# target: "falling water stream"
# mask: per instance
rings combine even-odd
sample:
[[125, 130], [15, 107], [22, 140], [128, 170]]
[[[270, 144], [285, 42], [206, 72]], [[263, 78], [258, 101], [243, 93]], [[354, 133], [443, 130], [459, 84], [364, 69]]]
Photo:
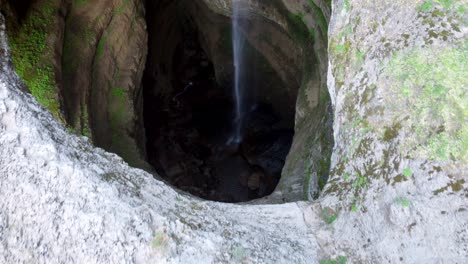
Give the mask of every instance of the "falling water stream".
[[234, 91], [235, 111], [234, 128], [234, 132], [230, 141], [235, 144], [241, 143], [243, 138], [244, 114], [245, 103], [244, 100], [244, 87], [243, 78], [245, 69], [244, 66], [244, 51], [245, 39], [241, 31], [241, 21], [240, 12], [241, 6], [240, 1], [232, 1], [233, 8], [232, 21], [232, 34], [234, 70]]

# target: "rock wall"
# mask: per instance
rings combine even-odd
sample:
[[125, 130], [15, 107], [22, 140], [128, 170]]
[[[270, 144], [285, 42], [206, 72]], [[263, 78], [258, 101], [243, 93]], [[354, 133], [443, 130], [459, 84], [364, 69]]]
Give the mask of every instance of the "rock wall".
[[68, 116], [67, 123], [85, 135], [91, 137], [97, 146], [120, 155], [132, 165], [143, 167], [145, 141], [141, 111], [142, 103], [141, 79], [145, 65], [147, 50], [147, 34], [143, 3], [139, 1], [108, 0], [110, 1], [75, 1], [69, 9], [65, 17], [65, 21], [62, 62], [63, 72], [62, 77], [64, 101], [64, 109]]
[[[330, 61], [328, 84], [334, 105], [334, 129], [335, 147], [333, 151], [330, 178], [322, 195], [321, 204], [339, 212], [335, 225], [336, 231], [345, 236], [356, 234], [355, 238], [369, 242], [362, 245], [367, 249], [357, 253], [362, 261], [377, 262], [433, 263], [438, 262], [455, 263], [467, 258], [466, 226], [468, 189], [466, 184], [467, 174], [467, 139], [466, 62], [462, 53], [466, 51], [466, 1], [346, 1], [334, 1], [329, 31], [329, 57]], [[347, 252], [355, 243], [351, 241], [343, 242], [339, 250]], [[433, 225], [440, 222], [439, 228]]]
[[18, 6], [16, 1], [5, 1], [0, 8], [6, 15], [12, 45], [13, 61], [16, 69], [33, 95], [58, 119], [68, 126], [71, 131], [90, 137], [96, 145], [119, 154], [134, 166], [145, 167], [144, 158], [145, 149], [142, 113], [138, 109], [142, 108], [141, 80], [145, 64], [147, 49], [147, 37], [143, 3], [139, 1], [114, 0], [98, 1], [94, 0], [84, 1], [42, 0], [28, 2]]

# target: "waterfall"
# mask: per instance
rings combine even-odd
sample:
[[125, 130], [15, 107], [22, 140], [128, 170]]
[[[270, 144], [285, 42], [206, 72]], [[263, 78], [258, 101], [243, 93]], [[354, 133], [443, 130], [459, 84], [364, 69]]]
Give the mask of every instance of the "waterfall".
[[233, 0], [232, 3], [232, 39], [233, 51], [234, 73], [234, 91], [235, 111], [234, 128], [234, 132], [230, 141], [234, 143], [238, 144], [242, 141], [243, 137], [244, 115], [244, 103], [245, 83], [243, 83], [243, 77], [245, 69], [243, 63], [244, 65], [244, 51], [245, 39], [241, 31], [241, 20], [240, 13], [241, 5], [240, 1]]

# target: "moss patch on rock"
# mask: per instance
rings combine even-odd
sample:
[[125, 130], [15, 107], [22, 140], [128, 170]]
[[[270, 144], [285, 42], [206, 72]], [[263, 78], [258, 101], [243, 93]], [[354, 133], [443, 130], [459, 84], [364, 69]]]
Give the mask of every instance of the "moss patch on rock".
[[12, 54], [12, 60], [17, 73], [25, 82], [31, 93], [38, 101], [42, 105], [50, 111], [57, 119], [61, 120], [60, 106], [53, 65], [53, 51], [48, 43], [49, 33], [49, 28], [53, 22], [53, 15], [56, 11], [53, 0], [43, 0], [37, 2], [31, 9], [18, 31], [10, 34], [10, 42]]
[[468, 162], [468, 102], [466, 98], [468, 74], [466, 70], [468, 65], [465, 46], [454, 48], [443, 48], [415, 49], [408, 52], [398, 53], [391, 59], [385, 72], [390, 82], [392, 100], [388, 102], [388, 107], [397, 118], [404, 120], [405, 126], [411, 128], [411, 135], [406, 140], [403, 151], [409, 152], [411, 156], [439, 160], [446, 160], [450, 159]]

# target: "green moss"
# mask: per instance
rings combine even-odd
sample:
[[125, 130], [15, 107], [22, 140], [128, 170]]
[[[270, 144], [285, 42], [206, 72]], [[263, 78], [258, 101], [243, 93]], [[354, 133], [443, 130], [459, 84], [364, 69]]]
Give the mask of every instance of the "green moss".
[[338, 215], [336, 213], [329, 209], [325, 209], [321, 211], [321, 215], [323, 220], [328, 224], [331, 224], [337, 219]]
[[76, 0], [74, 1], [77, 6], [82, 6], [88, 3], [89, 0]]
[[152, 248], [156, 250], [164, 250], [168, 245], [168, 238], [165, 233], [161, 232], [157, 231], [159, 232], [156, 232], [154, 237], [151, 243]]
[[47, 42], [49, 36], [48, 31], [53, 22], [52, 18], [55, 11], [52, 0], [44, 0], [38, 2], [34, 9], [31, 9], [18, 31], [9, 36], [13, 63], [18, 74], [25, 82], [31, 93], [37, 100], [42, 105], [46, 108], [58, 119], [60, 119], [60, 104], [58, 98], [58, 93], [55, 81], [55, 73], [53, 67], [53, 61], [54, 55], [52, 50]]
[[428, 1], [427, 1], [422, 4], [418, 9], [419, 11], [423, 12], [427, 12], [431, 10], [433, 6], [433, 4], [434, 4], [432, 0]]
[[121, 87], [113, 87], [115, 88], [111, 89], [111, 95], [116, 98], [120, 100], [121, 100], [125, 99], [126, 93], [125, 95], [125, 90]]
[[417, 10], [421, 12], [427, 12], [429, 11], [437, 4], [441, 5], [443, 8], [448, 9], [454, 8], [454, 1], [452, 0], [429, 0], [425, 2], [419, 6]]
[[324, 259], [320, 260], [319, 264], [346, 264], [347, 262], [347, 258], [344, 256], [339, 256], [336, 260], [332, 259]]
[[81, 135], [91, 138], [92, 136], [91, 130], [89, 124], [89, 116], [87, 108], [87, 106], [86, 105], [82, 107], [81, 127]]
[[346, 12], [349, 12], [351, 10], [351, 6], [349, 0], [344, 0], [344, 8]]
[[467, 11], [466, 6], [462, 5], [460, 5], [457, 9], [458, 13], [463, 14], [465, 14]]
[[[110, 81], [107, 86], [111, 88], [109, 92], [107, 114], [108, 115], [110, 144], [109, 150], [116, 153], [132, 166], [143, 167], [146, 165], [141, 162], [141, 155], [132, 136], [128, 134], [128, 127], [133, 123], [133, 113], [131, 100], [130, 96], [122, 86], [113, 86]], [[118, 78], [119, 74], [117, 72], [114, 76], [115, 83], [120, 79]]]
[[465, 162], [467, 159], [468, 136], [466, 134], [467, 129], [465, 124], [465, 130], [460, 131], [460, 134], [453, 137], [446, 133], [441, 133], [431, 137], [428, 142], [427, 146], [424, 148], [429, 152], [428, 154], [430, 159], [442, 160], [455, 159], [462, 158]]
[[328, 171], [330, 168], [330, 162], [327, 162], [328, 159], [326, 157], [327, 155], [323, 155], [326, 156], [321, 160], [320, 161], [320, 170], [318, 180], [318, 187], [320, 191], [323, 190], [323, 189], [327, 183], [328, 177]]
[[347, 262], [347, 258], [344, 256], [340, 256], [336, 259], [324, 259], [320, 260], [319, 264], [346, 264]]
[[347, 173], [346, 172], [343, 176], [344, 180], [346, 180], [346, 181], [350, 179], [351, 176]]
[[395, 203], [405, 207], [409, 207], [411, 203], [410, 202], [409, 200], [401, 198], [402, 197], [397, 197], [399, 198], [395, 199]]
[[412, 128], [412, 135], [406, 139], [405, 149], [410, 150], [413, 155], [426, 158], [440, 160], [453, 160], [468, 161], [468, 102], [466, 98], [466, 91], [468, 76], [468, 60], [466, 52], [463, 47], [454, 47], [456, 48], [418, 49], [396, 55], [391, 59], [385, 72], [392, 80], [392, 90], [393, 96], [388, 103], [388, 107], [395, 110], [394, 115], [401, 115], [402, 106], [407, 117], [407, 121]]
[[437, 0], [437, 2], [439, 2], [443, 7], [447, 9], [452, 7], [453, 6], [453, 2], [455, 1], [451, 0]]
[[359, 64], [363, 62], [365, 58], [365, 56], [364, 52], [363, 52], [358, 49], [356, 49], [356, 59]]
[[366, 185], [367, 179], [368, 178], [363, 177], [358, 174], [356, 176], [356, 180], [352, 183], [352, 187], [356, 189], [360, 188]]
[[122, 144], [123, 140], [122, 138], [124, 135], [122, 131], [125, 127], [126, 120], [128, 111], [127, 107], [126, 95], [125, 90], [121, 87], [112, 87], [110, 91], [109, 106], [109, 119], [112, 137], [112, 146], [114, 146], [116, 150], [124, 150], [120, 148], [125, 146], [125, 144]]
[[411, 169], [407, 168], [406, 167], [403, 171], [403, 173], [402, 173], [404, 177], [408, 177], [407, 178], [412, 176], [412, 174], [413, 174]]
[[128, 0], [121, 0], [121, 4], [117, 9], [115, 12], [115, 15], [121, 15], [127, 6], [129, 5], [130, 1]]
[[328, 24], [324, 15], [322, 11], [319, 6], [317, 6], [313, 0], [308, 0], [308, 2], [311, 8], [312, 8], [313, 16], [321, 31], [324, 38], [327, 38], [328, 32]]
[[104, 35], [100, 40], [97, 47], [96, 52], [96, 57], [97, 59], [101, 58], [104, 52], [104, 48], [106, 44], [107, 40], [107, 39]]
[[345, 42], [345, 44], [340, 44], [336, 45], [335, 50], [338, 53], [344, 54], [348, 52], [349, 48], [349, 44], [348, 46]]
[[289, 32], [290, 32], [293, 39], [294, 39], [303, 45], [307, 45], [311, 42], [314, 41], [314, 34], [309, 33], [311, 32], [306, 25], [304, 18], [305, 15], [302, 13], [293, 14], [289, 13], [288, 20], [289, 24], [288, 22]]

